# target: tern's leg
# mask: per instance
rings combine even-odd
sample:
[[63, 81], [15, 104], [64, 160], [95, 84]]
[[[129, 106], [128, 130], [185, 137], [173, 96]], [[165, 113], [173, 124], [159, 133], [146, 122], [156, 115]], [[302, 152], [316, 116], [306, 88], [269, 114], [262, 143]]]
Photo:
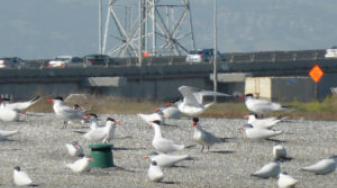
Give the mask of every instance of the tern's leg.
[[207, 148], [207, 152], [209, 152], [210, 146], [208, 144]]
[[68, 121], [64, 120], [63, 123], [63, 129], [66, 128], [67, 128]]
[[202, 145], [201, 150], [202, 153], [204, 149], [204, 145]]
[[28, 116], [26, 112], [21, 112], [20, 115], [24, 117], [25, 121], [28, 121]]

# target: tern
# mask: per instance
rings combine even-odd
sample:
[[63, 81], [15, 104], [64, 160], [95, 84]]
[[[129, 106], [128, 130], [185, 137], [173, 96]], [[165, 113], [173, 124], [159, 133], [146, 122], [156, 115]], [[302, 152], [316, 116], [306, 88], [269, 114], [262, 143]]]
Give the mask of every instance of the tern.
[[326, 159], [323, 159], [312, 165], [305, 167], [301, 168], [301, 170], [311, 172], [316, 174], [317, 175], [325, 175], [331, 173], [335, 171], [336, 167], [337, 156], [335, 155], [332, 156]]
[[271, 178], [269, 177], [277, 178], [281, 171], [280, 163], [277, 161], [273, 161], [275, 162], [271, 162], [265, 165], [260, 169], [251, 175], [254, 176], [261, 178]]
[[202, 146], [201, 151], [202, 153], [204, 149], [204, 147], [207, 147], [208, 152], [211, 146], [216, 143], [220, 142], [224, 142], [224, 139], [216, 137], [211, 133], [203, 129], [202, 128], [199, 124], [199, 118], [195, 117], [191, 120], [193, 121], [192, 127], [194, 128], [193, 140], [195, 141]]
[[82, 146], [76, 141], [73, 142], [69, 144], [68, 143], [66, 144], [65, 145], [68, 152], [70, 156], [74, 157], [76, 156], [78, 157], [83, 155], [84, 154]]
[[255, 128], [251, 125], [249, 124], [245, 124], [244, 126], [239, 129], [244, 131], [246, 137], [250, 139], [256, 140], [263, 139], [268, 139], [275, 136], [279, 135], [283, 133], [283, 131], [270, 130], [268, 129]]
[[181, 93], [183, 97], [183, 101], [178, 102], [177, 105], [179, 111], [186, 115], [191, 117], [195, 117], [201, 114], [202, 113], [212, 105], [214, 104], [214, 102], [203, 104], [203, 98], [206, 96], [230, 96], [230, 95], [222, 93], [204, 90], [188, 86], [180, 86], [178, 89], [180, 93]]
[[254, 128], [258, 128], [269, 129], [271, 128], [278, 123], [284, 120], [285, 118], [278, 119], [274, 117], [265, 118], [259, 119], [257, 119], [257, 115], [252, 113], [253, 114], [248, 115], [248, 122], [246, 123], [253, 125]]
[[168, 153], [180, 150], [182, 150], [186, 147], [184, 145], [180, 145], [176, 144], [171, 140], [162, 137], [162, 136], [159, 124], [161, 123], [159, 121], [155, 121], [150, 124], [153, 128], [155, 133], [153, 138], [152, 143], [153, 147], [160, 153]]
[[257, 114], [261, 115], [267, 113], [279, 111], [288, 111], [289, 109], [284, 107], [279, 103], [273, 102], [263, 99], [258, 99], [253, 97], [253, 94], [246, 94], [245, 100], [245, 104], [248, 110]]
[[83, 157], [79, 159], [72, 163], [68, 164], [66, 164], [66, 167], [70, 169], [74, 172], [77, 173], [81, 173], [87, 171], [91, 170], [90, 169], [90, 162], [93, 161], [93, 158], [85, 156], [80, 156]]
[[18, 166], [17, 165], [14, 169], [13, 177], [14, 183], [17, 186], [27, 186], [32, 185], [32, 181], [31, 179], [26, 172], [20, 170], [22, 169]]
[[40, 97], [41, 96], [37, 96], [32, 99], [28, 101], [22, 102], [18, 102], [10, 103], [10, 99], [8, 98], [2, 98], [1, 101], [2, 99], [1, 107], [6, 108], [13, 110], [14, 110], [21, 113], [22, 112], [26, 111], [26, 110], [37, 102], [39, 101]]
[[295, 186], [298, 182], [299, 181], [295, 179], [289, 175], [285, 172], [281, 173], [280, 172], [277, 183], [278, 187], [279, 188], [294, 188]]
[[10, 109], [6, 107], [1, 107], [0, 110], [0, 120], [5, 122], [9, 122], [18, 121], [20, 116], [20, 113], [12, 109]]
[[172, 155], [160, 153], [154, 153], [144, 157], [146, 159], [150, 159], [152, 161], [156, 161], [157, 165], [161, 167], [169, 167], [173, 166], [177, 163], [184, 160], [190, 159], [192, 158], [188, 155]]
[[293, 158], [289, 157], [288, 157], [286, 148], [282, 145], [275, 145], [273, 148], [272, 154], [273, 152], [273, 158], [276, 160], [290, 160]]
[[66, 128], [68, 123], [68, 121], [75, 120], [80, 120], [83, 118], [84, 114], [85, 113], [77, 109], [75, 109], [69, 106], [65, 105], [62, 97], [56, 97], [52, 99], [47, 100], [49, 101], [49, 103], [53, 104], [53, 109], [57, 117], [59, 117], [63, 119], [64, 120], [64, 124], [63, 128]]
[[98, 127], [94, 129], [90, 129], [89, 132], [86, 133], [82, 136], [89, 141], [97, 142], [108, 143], [113, 138], [115, 130], [116, 125], [121, 125], [121, 123], [112, 118], [108, 117], [106, 121], [106, 125], [103, 127]]
[[148, 176], [149, 180], [155, 182], [159, 182], [163, 180], [164, 176], [164, 175], [160, 167], [161, 166], [158, 166], [156, 161], [151, 161], [150, 168], [149, 166], [148, 172]]

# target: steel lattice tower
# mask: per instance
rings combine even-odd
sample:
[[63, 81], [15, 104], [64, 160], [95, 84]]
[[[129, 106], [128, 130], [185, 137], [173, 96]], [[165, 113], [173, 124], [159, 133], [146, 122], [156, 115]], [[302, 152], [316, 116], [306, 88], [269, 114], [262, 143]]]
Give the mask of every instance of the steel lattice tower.
[[118, 57], [135, 57], [139, 55], [139, 53], [147, 52], [152, 54], [152, 56], [165, 55], [180, 55], [185, 53], [189, 50], [195, 48], [190, 2], [189, 0], [109, 0], [108, 8], [108, 12], [105, 19], [102, 49], [103, 53]]

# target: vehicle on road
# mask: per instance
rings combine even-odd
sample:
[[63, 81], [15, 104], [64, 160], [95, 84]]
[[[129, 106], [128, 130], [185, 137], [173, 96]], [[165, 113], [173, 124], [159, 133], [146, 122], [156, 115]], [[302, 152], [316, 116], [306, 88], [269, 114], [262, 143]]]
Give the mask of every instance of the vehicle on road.
[[0, 58], [0, 68], [17, 68], [19, 69], [25, 66], [25, 61], [18, 57], [3, 57], [5, 58]]
[[79, 57], [67, 56], [58, 56], [54, 59], [49, 61], [47, 67], [50, 68], [63, 68], [71, 66], [82, 65], [83, 63], [83, 59]]
[[101, 54], [90, 54], [92, 55], [87, 55], [83, 57], [85, 67], [86, 66], [108, 66], [111, 60], [110, 56]]
[[[213, 60], [214, 56], [214, 50], [212, 49], [200, 49], [198, 50], [194, 50], [190, 51], [188, 55], [186, 57], [186, 62], [191, 63], [209, 62], [211, 62]], [[225, 59], [223, 55], [218, 52], [217, 51], [217, 56], [220, 61], [225, 61]]]
[[325, 58], [337, 58], [337, 46], [333, 46], [332, 48], [328, 49], [326, 49]]

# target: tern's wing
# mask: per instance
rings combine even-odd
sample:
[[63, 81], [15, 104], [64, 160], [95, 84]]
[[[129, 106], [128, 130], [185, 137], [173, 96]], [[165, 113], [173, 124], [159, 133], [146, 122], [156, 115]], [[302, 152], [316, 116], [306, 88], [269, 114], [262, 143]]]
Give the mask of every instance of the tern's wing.
[[231, 96], [231, 95], [223, 93], [211, 91], [203, 90], [205, 91], [201, 91], [193, 93], [193, 94], [197, 100], [200, 104], [203, 104], [203, 100], [204, 96], [227, 96], [225, 97]]
[[191, 105], [195, 105], [193, 106], [200, 104], [197, 99], [193, 93], [198, 92], [201, 90], [193, 87], [187, 86], [182, 86], [178, 88], [179, 91], [182, 95], [184, 97], [183, 102], [186, 104]]
[[27, 109], [38, 101], [40, 98], [41, 97], [37, 96], [35, 97], [29, 101], [22, 102], [18, 102], [6, 104], [6, 107], [10, 109], [21, 111], [23, 111]]

